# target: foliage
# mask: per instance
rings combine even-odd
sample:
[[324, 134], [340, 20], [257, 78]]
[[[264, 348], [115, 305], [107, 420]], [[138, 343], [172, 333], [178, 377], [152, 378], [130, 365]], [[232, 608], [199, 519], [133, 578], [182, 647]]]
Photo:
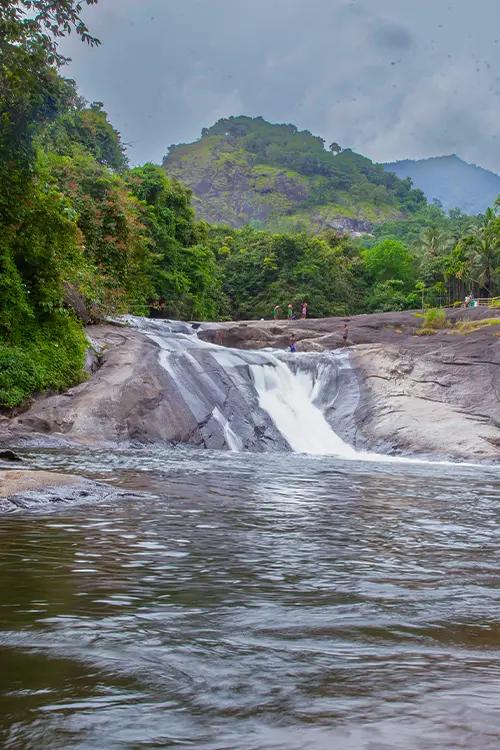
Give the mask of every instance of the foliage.
[[461, 333], [469, 333], [485, 328], [491, 327], [495, 327], [500, 325], [500, 317], [495, 318], [485, 318], [478, 320], [467, 320], [461, 321], [455, 325], [456, 330]]
[[302, 234], [274, 234], [248, 227], [241, 230], [226, 228], [214, 228], [210, 235], [210, 243], [218, 258], [223, 278], [223, 288], [227, 302], [226, 313], [233, 318], [271, 317], [274, 306], [278, 303], [284, 310], [290, 302], [297, 313], [303, 301], [309, 301], [309, 313], [316, 318], [326, 315], [341, 315], [359, 310], [364, 285], [356, 271], [360, 262], [349, 257], [350, 247], [348, 242], [334, 233], [319, 237]]
[[155, 252], [155, 268], [153, 279], [156, 297], [162, 300], [164, 314], [180, 318], [215, 318], [218, 314], [218, 305], [221, 292], [219, 277], [214, 254], [206, 245], [207, 227], [195, 220], [190, 191], [175, 180], [169, 179], [161, 168], [151, 163], [131, 170], [128, 179], [128, 183], [135, 196], [146, 205], [145, 222], [149, 230]]
[[411, 309], [416, 306], [415, 299], [415, 295], [408, 295], [405, 291], [405, 285], [403, 281], [398, 279], [389, 279], [375, 283], [371, 289], [366, 301], [366, 307], [369, 312], [380, 312], [399, 311], [407, 309]]
[[14, 345], [9, 345], [0, 341], [0, 405], [10, 408], [19, 406], [34, 393], [47, 389], [61, 390], [81, 381], [83, 377], [82, 365], [87, 342], [80, 324], [65, 310], [41, 325], [34, 325], [27, 320], [21, 339]]
[[84, 5], [96, 4], [97, 0], [48, 0], [3, 0], [0, 4], [0, 52], [2, 53], [14, 46], [30, 54], [41, 50], [49, 64], [55, 63], [60, 65], [67, 60], [58, 52], [58, 40], [74, 31], [85, 43], [92, 46], [99, 45], [99, 40], [91, 36], [80, 15]]
[[[94, 102], [88, 108], [75, 89], [72, 103], [73, 107], [69, 108], [47, 127], [39, 140], [44, 149], [52, 151], [60, 155], [69, 155], [76, 154], [82, 149], [92, 156], [101, 165], [106, 166], [115, 171], [124, 171], [128, 163], [121, 137], [117, 130], [111, 124], [101, 102]], [[67, 82], [68, 88], [72, 87], [72, 82]]]
[[391, 279], [397, 279], [404, 283], [409, 284], [414, 279], [415, 273], [413, 258], [408, 249], [402, 242], [392, 239], [385, 239], [370, 248], [361, 251], [361, 255], [364, 268], [368, 275], [376, 282], [387, 281]]
[[78, 269], [82, 258], [76, 223], [69, 204], [37, 161], [35, 139], [41, 129], [69, 105], [74, 89], [59, 77], [51, 63], [63, 61], [57, 52], [57, 40], [73, 28], [86, 41], [94, 43], [79, 16], [82, 4], [66, 0], [56, 3], [45, 0], [4, 0], [0, 5], [0, 297], [0, 405], [14, 406], [20, 403], [32, 392], [46, 387], [61, 388], [78, 381], [83, 375], [84, 336], [81, 327], [63, 307], [64, 296], [63, 281], [68, 269]]
[[423, 323], [423, 327], [427, 329], [441, 329], [446, 327], [447, 323], [446, 314], [444, 308], [431, 308], [425, 313]]

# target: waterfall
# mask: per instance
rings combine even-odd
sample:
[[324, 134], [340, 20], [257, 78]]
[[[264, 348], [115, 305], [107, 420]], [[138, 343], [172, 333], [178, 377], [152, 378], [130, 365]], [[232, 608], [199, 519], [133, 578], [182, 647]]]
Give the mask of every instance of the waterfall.
[[294, 373], [282, 362], [272, 355], [268, 355], [268, 363], [260, 365], [252, 365], [250, 369], [258, 396], [259, 406], [268, 413], [278, 430], [294, 452], [321, 455], [334, 455], [346, 458], [356, 458], [356, 451], [338, 436], [327, 421], [322, 411], [313, 401], [319, 390], [319, 379], [315, 381], [310, 372], [299, 370]]
[[[128, 316], [117, 321], [138, 329], [158, 347], [158, 361], [163, 382], [162, 405], [163, 432], [172, 443], [188, 444], [237, 452], [246, 450], [265, 452], [288, 451], [366, 461], [386, 461], [402, 463], [430, 463], [424, 458], [382, 455], [356, 449], [346, 441], [354, 442], [356, 428], [353, 417], [359, 400], [359, 387], [346, 352], [298, 353], [264, 350], [252, 351], [227, 348], [203, 341], [186, 322], [155, 320]], [[433, 462], [448, 465], [447, 461]]]
[[277, 451], [290, 450], [300, 453], [356, 458], [361, 455], [339, 436], [334, 428], [351, 422], [356, 403], [357, 386], [344, 354], [320, 353], [289, 354], [284, 352], [236, 350], [205, 342], [186, 324], [173, 321], [153, 321], [127, 315], [126, 324], [139, 329], [159, 347], [158, 359], [167, 380], [164, 393], [173, 415], [181, 414], [184, 421], [190, 424], [174, 438], [174, 442], [190, 442], [212, 448], [223, 448], [231, 450]]

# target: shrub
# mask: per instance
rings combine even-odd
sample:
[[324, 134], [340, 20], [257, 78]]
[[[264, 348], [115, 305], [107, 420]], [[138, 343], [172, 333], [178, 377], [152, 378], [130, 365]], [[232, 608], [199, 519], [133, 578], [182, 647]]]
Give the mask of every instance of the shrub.
[[447, 327], [447, 322], [445, 310], [442, 308], [432, 308], [427, 310], [424, 316], [423, 328], [426, 329], [438, 330]]
[[33, 394], [47, 389], [62, 390], [83, 380], [85, 376], [83, 368], [85, 352], [88, 344], [81, 325], [66, 312], [62, 312], [57, 318], [38, 327], [27, 326], [25, 339], [15, 346], [0, 342], [0, 407], [12, 408], [21, 405]]

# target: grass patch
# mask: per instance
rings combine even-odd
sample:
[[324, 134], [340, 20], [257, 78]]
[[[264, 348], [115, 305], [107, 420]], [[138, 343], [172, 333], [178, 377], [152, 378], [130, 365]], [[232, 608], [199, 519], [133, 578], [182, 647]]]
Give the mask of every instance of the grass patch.
[[495, 318], [486, 318], [482, 320], [472, 321], [461, 321], [456, 324], [455, 329], [457, 332], [464, 333], [469, 333], [474, 331], [483, 329], [488, 327], [500, 325], [500, 317]]
[[415, 331], [415, 335], [420, 336], [424, 336], [433, 335], [437, 333], [438, 331], [439, 330], [435, 328], [423, 327]]
[[425, 312], [423, 318], [423, 329], [438, 330], [448, 327], [448, 323], [445, 310], [442, 308], [431, 308]]

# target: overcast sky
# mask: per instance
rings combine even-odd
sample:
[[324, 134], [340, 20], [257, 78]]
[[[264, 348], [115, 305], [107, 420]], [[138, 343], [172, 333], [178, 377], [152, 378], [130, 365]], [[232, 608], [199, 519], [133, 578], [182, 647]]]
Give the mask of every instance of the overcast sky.
[[64, 49], [74, 60], [64, 73], [76, 79], [84, 96], [104, 102], [114, 124], [123, 134], [132, 162], [160, 161], [171, 143], [190, 142], [220, 117], [239, 114], [260, 115], [273, 122], [289, 122], [381, 161], [453, 153], [500, 173], [500, 0], [101, 0], [85, 13], [90, 30], [101, 39], [102, 47], [91, 50], [72, 38]]

